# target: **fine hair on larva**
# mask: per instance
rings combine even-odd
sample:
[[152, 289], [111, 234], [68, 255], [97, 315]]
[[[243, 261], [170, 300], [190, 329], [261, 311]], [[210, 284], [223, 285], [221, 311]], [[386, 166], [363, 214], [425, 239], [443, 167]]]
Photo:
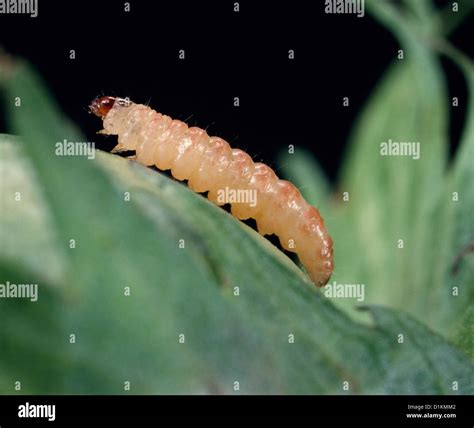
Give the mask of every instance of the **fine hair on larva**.
[[263, 163], [255, 163], [250, 156], [241, 150], [231, 148], [227, 142], [218, 137], [210, 137], [204, 130], [197, 127], [190, 127], [185, 123], [155, 111], [146, 105], [136, 104], [127, 99], [106, 96], [95, 99], [90, 106], [91, 112], [102, 118], [104, 128], [100, 133], [118, 136], [118, 143], [112, 152], [135, 151], [137, 161], [147, 166], [155, 166], [161, 170], [170, 170], [176, 180], [188, 180], [188, 187], [199, 193], [208, 192], [208, 199], [218, 205], [231, 204], [231, 214], [241, 220], [254, 218], [260, 235], [277, 235], [284, 249], [296, 254], [315, 285], [322, 286], [327, 283], [333, 271], [333, 251], [332, 240], [317, 209], [306, 202], [297, 188], [289, 182], [278, 178], [273, 170]]

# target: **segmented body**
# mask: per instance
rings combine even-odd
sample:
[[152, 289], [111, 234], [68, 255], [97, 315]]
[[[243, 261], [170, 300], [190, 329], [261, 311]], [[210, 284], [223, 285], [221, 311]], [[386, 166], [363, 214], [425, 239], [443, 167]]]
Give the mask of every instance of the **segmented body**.
[[132, 150], [136, 152], [136, 160], [147, 166], [153, 165], [162, 170], [171, 170], [172, 175], [179, 180], [188, 180], [188, 186], [196, 192], [208, 192], [208, 198], [219, 206], [230, 201], [221, 198], [225, 189], [238, 192], [243, 195], [247, 191], [256, 194], [256, 203], [240, 201], [231, 203], [231, 213], [240, 220], [251, 218], [255, 219], [259, 233], [263, 235], [275, 234], [279, 237], [282, 247], [289, 251], [296, 253], [314, 283], [321, 286], [327, 283], [333, 271], [333, 257], [332, 240], [325, 228], [324, 223], [317, 209], [307, 203], [294, 185], [287, 181], [279, 179], [271, 168], [262, 163], [254, 163], [251, 157], [241, 150], [231, 148], [227, 142], [218, 137], [211, 137], [202, 129], [195, 127], [189, 127], [183, 122], [157, 112], [147, 106], [133, 103], [124, 99], [104, 97], [94, 100], [90, 109], [104, 120], [102, 133], [118, 136], [118, 144], [113, 151]]

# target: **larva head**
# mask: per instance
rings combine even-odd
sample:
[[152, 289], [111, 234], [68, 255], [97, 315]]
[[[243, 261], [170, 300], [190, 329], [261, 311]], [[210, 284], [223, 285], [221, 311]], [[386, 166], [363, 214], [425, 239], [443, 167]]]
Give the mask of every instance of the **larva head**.
[[120, 98], [108, 96], [101, 96], [103, 97], [98, 97], [93, 100], [90, 105], [89, 108], [92, 113], [99, 117], [104, 118], [113, 107], [115, 103], [121, 106], [130, 106], [130, 101], [125, 98]]
[[89, 106], [90, 112], [101, 118], [105, 117], [110, 110], [113, 106], [115, 102], [115, 98], [110, 96], [104, 96], [102, 97], [98, 97], [93, 100]]

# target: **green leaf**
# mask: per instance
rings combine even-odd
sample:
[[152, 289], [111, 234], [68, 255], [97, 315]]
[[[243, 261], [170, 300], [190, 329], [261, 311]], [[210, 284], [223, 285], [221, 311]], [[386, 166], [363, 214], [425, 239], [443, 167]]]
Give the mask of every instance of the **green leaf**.
[[[2, 147], [2, 156], [0, 160], [0, 178], [2, 191], [1, 196], [2, 226], [0, 230], [0, 242], [2, 243], [1, 262], [8, 265], [14, 265], [20, 258], [27, 269], [49, 282], [58, 282], [64, 274], [64, 255], [59, 250], [57, 239], [50, 210], [45, 202], [44, 196], [35, 185], [37, 178], [32, 164], [20, 148], [19, 139], [0, 133], [1, 140], [6, 143]], [[33, 237], [28, 244], [29, 250], [25, 252], [24, 244], [12, 231], [21, 230], [23, 235]], [[43, 268], [48, 265], [48, 269]]]
[[[426, 217], [435, 197], [433, 190], [441, 187], [446, 156], [446, 96], [438, 65], [420, 45], [404, 53], [408, 58], [391, 67], [362, 113], [350, 142], [350, 149], [342, 176], [341, 189], [349, 192], [351, 199], [349, 205], [351, 223], [356, 231], [362, 257], [359, 270], [350, 274], [346, 280], [365, 283], [368, 289], [369, 302], [386, 303], [404, 308], [415, 314], [420, 314], [427, 309], [425, 303], [426, 290], [413, 290], [413, 286], [427, 285], [426, 276], [430, 261], [427, 257], [426, 236], [432, 233], [432, 226]], [[381, 144], [391, 141], [414, 142], [420, 145], [420, 158], [381, 155]]]
[[[474, 224], [472, 217], [474, 201], [470, 187], [474, 181], [473, 84], [474, 69], [472, 63], [443, 40], [438, 32], [448, 29], [432, 24], [438, 22], [427, 14], [419, 14], [417, 21], [401, 15], [393, 6], [383, 2], [369, 2], [368, 6], [377, 18], [392, 30], [404, 48], [405, 59], [392, 67], [412, 71], [412, 82], [401, 82], [403, 72], [391, 70], [395, 81], [391, 89], [394, 95], [404, 90], [406, 98], [392, 98], [382, 91], [389, 85], [386, 78], [367, 108], [392, 113], [387, 126], [380, 130], [381, 121], [370, 111], [360, 123], [361, 133], [355, 135], [353, 145], [364, 158], [363, 148], [373, 144], [371, 132], [381, 135], [399, 132], [417, 135], [429, 151], [423, 155], [427, 169], [406, 167], [399, 170], [403, 178], [394, 177], [388, 184], [376, 178], [390, 169], [382, 160], [371, 165], [367, 174], [362, 174], [354, 188], [365, 189], [370, 184], [379, 188], [379, 193], [373, 192], [377, 208], [390, 207], [376, 222], [379, 226], [378, 233], [373, 229], [375, 243], [380, 242], [378, 252], [385, 260], [384, 267], [395, 266], [394, 272], [389, 270], [387, 281], [381, 272], [378, 279], [380, 293], [373, 298], [379, 303], [386, 303], [407, 310], [433, 328], [449, 337], [456, 337], [466, 317], [466, 312], [474, 300], [474, 265], [472, 257], [468, 252], [462, 259], [458, 270], [453, 269], [460, 254], [474, 242]], [[442, 75], [432, 48], [437, 47], [457, 63], [464, 72], [469, 90], [465, 133], [453, 167], [447, 166], [446, 107], [452, 104], [446, 99]], [[396, 234], [410, 237], [407, 248], [394, 254], [382, 246], [396, 238]], [[389, 194], [391, 200], [394, 194], [412, 209], [399, 210], [402, 204], [391, 205], [382, 203]], [[367, 207], [359, 206], [359, 224], [364, 222]], [[414, 9], [422, 7], [417, 1], [406, 1]], [[362, 165], [349, 156], [353, 170]], [[454, 201], [453, 191], [463, 195], [462, 200]], [[463, 3], [462, 14], [473, 7]], [[409, 99], [408, 92], [414, 96], [412, 106], [408, 107]], [[350, 183], [353, 176], [348, 175], [345, 182]], [[413, 176], [404, 180], [407, 171]], [[366, 199], [362, 205], [371, 203]], [[374, 99], [379, 95], [379, 103]]]
[[433, 209], [433, 218], [439, 221], [435, 224], [440, 233], [430, 237], [429, 244], [432, 250], [431, 257], [444, 261], [436, 265], [432, 270], [430, 304], [436, 305], [437, 311], [431, 315], [442, 325], [448, 336], [457, 342], [468, 355], [473, 355], [473, 336], [472, 309], [474, 297], [474, 194], [472, 187], [474, 180], [474, 65], [464, 63], [463, 67], [466, 75], [469, 94], [469, 103], [466, 115], [466, 127], [455, 159], [439, 196], [438, 202]]
[[[0, 137], [0, 159], [13, 152], [8, 163], [13, 170], [23, 169], [27, 158], [33, 173], [22, 181], [14, 174], [6, 174], [0, 188], [5, 201], [13, 197], [11, 188], [42, 201], [35, 210], [35, 200], [21, 200], [33, 206], [27, 210], [10, 208], [9, 219], [17, 213], [18, 219], [9, 226], [18, 243], [13, 265], [3, 243], [0, 247], [0, 282], [39, 283], [39, 301], [23, 299], [0, 299], [0, 392], [12, 394], [15, 381], [21, 381], [25, 393], [124, 393], [124, 384], [130, 381], [131, 393], [234, 393], [238, 381], [239, 393], [346, 393], [343, 382], [349, 382], [349, 393], [462, 393], [473, 393], [474, 366], [464, 355], [430, 331], [403, 314], [374, 307], [375, 325], [357, 324], [331, 304], [282, 253], [248, 227], [181, 184], [136, 163], [97, 151], [95, 159], [55, 155], [54, 147], [57, 141], [85, 141], [70, 125], [65, 125], [61, 114], [33, 72], [24, 66], [5, 84], [7, 100], [20, 95], [22, 108], [6, 105], [14, 131], [21, 135], [24, 144]], [[61, 265], [55, 275], [40, 274], [33, 258], [41, 249], [30, 244], [38, 235], [21, 226], [31, 217], [30, 210], [42, 213], [38, 221], [45, 247], [51, 249], [42, 269], [48, 272], [50, 259]], [[405, 334], [407, 340], [401, 345], [397, 335]], [[459, 390], [452, 390], [453, 382], [459, 382]], [[123, 195], [129, 191], [130, 201]]]
[[[467, 354], [472, 355], [471, 340], [459, 339], [466, 332], [464, 324], [468, 318], [467, 311], [474, 301], [474, 266], [473, 253], [468, 251], [474, 244], [474, 195], [471, 188], [474, 181], [474, 99], [472, 63], [442, 40], [437, 32], [446, 31], [432, 15], [428, 2], [407, 1], [415, 15], [401, 15], [394, 5], [386, 2], [367, 2], [370, 11], [397, 35], [404, 52], [404, 59], [395, 61], [377, 86], [361, 113], [351, 138], [337, 194], [316, 202], [316, 206], [326, 207], [326, 222], [334, 241], [335, 265], [334, 282], [345, 284], [366, 284], [366, 302], [402, 309], [458, 343]], [[447, 98], [444, 80], [433, 46], [438, 46], [461, 66], [467, 79], [470, 94], [464, 135], [453, 166], [447, 163], [447, 109], [452, 103]], [[389, 140], [421, 142], [421, 157], [417, 160], [407, 157], [381, 156], [380, 144]], [[289, 156], [284, 168], [288, 175], [301, 166]], [[354, 303], [335, 299], [338, 306], [352, 313]], [[350, 200], [343, 203], [342, 192], [349, 192]], [[464, 3], [460, 15], [472, 7]], [[459, 193], [459, 201], [453, 201], [453, 192]], [[318, 185], [315, 181], [307, 180], [307, 186]], [[398, 248], [399, 240], [403, 240], [403, 248]]]

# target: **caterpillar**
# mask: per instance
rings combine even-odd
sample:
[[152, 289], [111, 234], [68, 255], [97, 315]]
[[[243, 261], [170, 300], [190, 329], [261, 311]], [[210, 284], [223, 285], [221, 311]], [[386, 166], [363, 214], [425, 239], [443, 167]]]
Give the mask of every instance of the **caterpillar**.
[[[147, 166], [155, 165], [159, 170], [170, 170], [173, 177], [180, 181], [187, 180], [190, 188], [198, 193], [208, 192], [208, 198], [218, 206], [231, 202], [231, 214], [241, 220], [252, 218], [256, 221], [258, 231], [262, 235], [277, 234], [283, 248], [298, 255], [299, 260], [306, 269], [312, 281], [319, 286], [324, 286], [328, 282], [333, 270], [333, 255], [332, 240], [317, 209], [307, 203], [294, 185], [287, 181], [279, 179], [271, 168], [262, 163], [254, 163], [251, 157], [242, 150], [232, 149], [227, 142], [218, 137], [210, 137], [204, 130], [197, 127], [189, 127], [185, 123], [155, 111], [146, 105], [136, 104], [127, 99], [104, 96], [93, 100], [89, 107], [91, 112], [102, 119], [104, 129], [98, 132], [108, 135], [118, 135], [118, 143], [111, 152], [135, 151], [135, 160]], [[232, 199], [230, 202], [228, 196], [244, 195], [254, 194], [254, 201]]]

